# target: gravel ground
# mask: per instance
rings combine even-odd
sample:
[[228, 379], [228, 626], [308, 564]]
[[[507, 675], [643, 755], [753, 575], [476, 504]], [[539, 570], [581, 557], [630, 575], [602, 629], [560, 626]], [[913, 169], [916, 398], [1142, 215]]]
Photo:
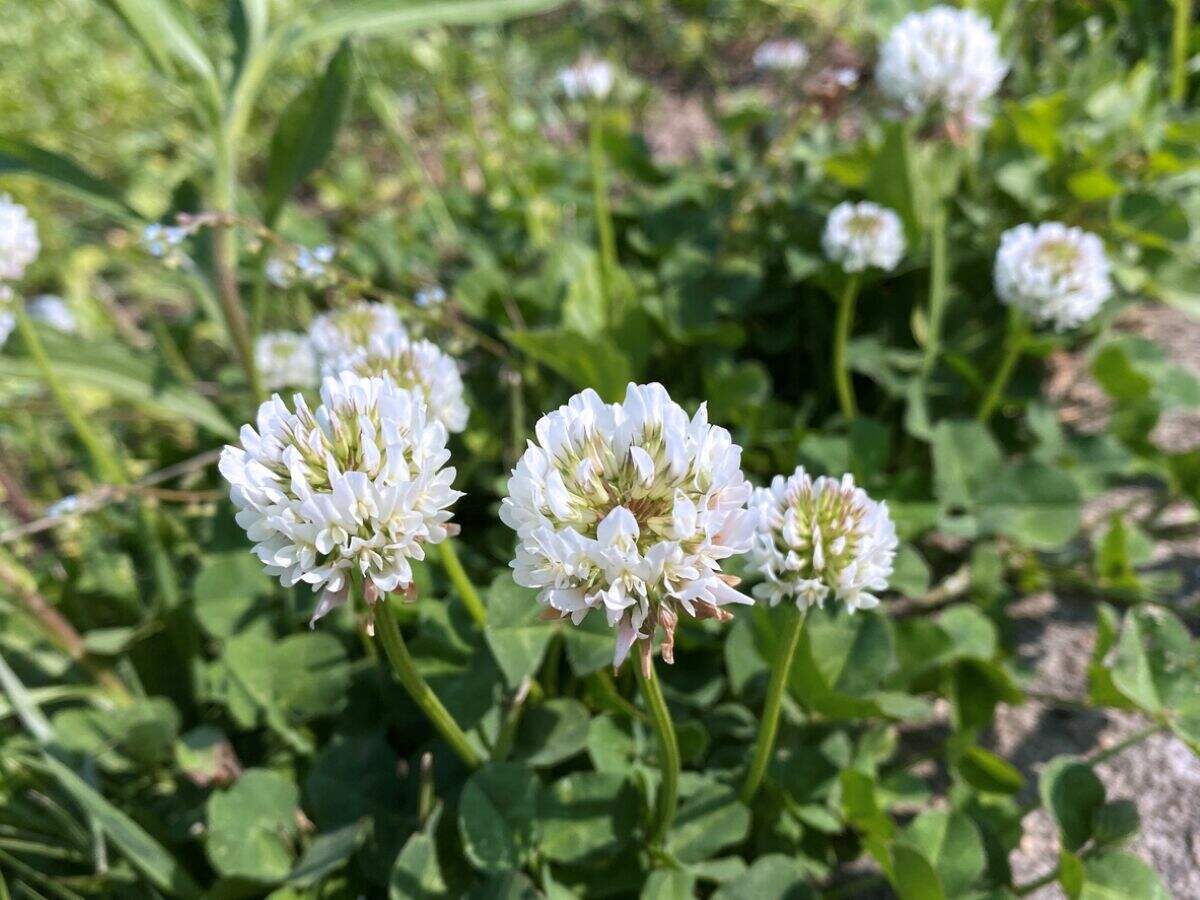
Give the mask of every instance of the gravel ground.
[[[1097, 767], [1110, 799], [1129, 799], [1138, 806], [1142, 829], [1129, 848], [1153, 866], [1175, 898], [1200, 898], [1200, 760], [1176, 737], [1159, 734]], [[1056, 696], [1082, 698], [1088, 689], [1086, 671], [1094, 639], [1094, 601], [1067, 596], [1038, 593], [1010, 606], [1017, 652], [1035, 674], [1031, 690]], [[1036, 777], [1045, 763], [1058, 754], [1084, 754], [1113, 744], [1147, 724], [1135, 714], [1052, 707], [1031, 700], [1018, 708], [1000, 707], [994, 726], [992, 747], [1015, 764], [1030, 779], [1026, 791], [1036, 791]], [[1159, 342], [1174, 361], [1200, 372], [1200, 323], [1170, 308], [1134, 308], [1122, 316], [1122, 326]], [[1062, 404], [1064, 419], [1086, 430], [1102, 429], [1108, 417], [1103, 399], [1078, 360], [1059, 359], [1051, 372], [1047, 390]], [[1057, 836], [1047, 814], [1039, 809], [1025, 818], [1025, 837], [1010, 861], [1018, 884], [1035, 878], [1055, 867], [1058, 850]], [[1183, 579], [1182, 606], [1195, 605], [1200, 581], [1200, 538], [1193, 537], [1156, 546], [1155, 563], [1179, 572]], [[1180, 413], [1166, 416], [1155, 433], [1156, 444], [1176, 452], [1200, 446], [1200, 416]], [[1085, 512], [1085, 519], [1098, 520], [1113, 508], [1135, 506], [1147, 498], [1139, 489], [1122, 489], [1102, 498]], [[1038, 900], [1064, 896], [1055, 884], [1030, 895]]]

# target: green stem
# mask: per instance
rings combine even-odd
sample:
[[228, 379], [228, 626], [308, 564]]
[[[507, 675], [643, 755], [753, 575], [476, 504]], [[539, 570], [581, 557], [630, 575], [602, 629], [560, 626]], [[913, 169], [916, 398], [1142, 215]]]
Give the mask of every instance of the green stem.
[[662, 693], [658, 677], [651, 661], [649, 674], [643, 673], [639, 660], [634, 660], [635, 668], [643, 697], [650, 712], [658, 740], [661, 777], [654, 816], [649, 833], [649, 846], [655, 850], [661, 847], [674, 819], [678, 801], [678, 784], [681, 762], [678, 744], [670, 713]]
[[420, 675], [401, 635], [391, 604], [386, 598], [375, 603], [375, 621], [379, 636], [394, 672], [410, 696], [460, 759], [470, 768], [477, 768], [480, 764], [480, 757], [464, 733], [427, 683]]
[[609, 200], [602, 135], [602, 124], [599, 109], [588, 107], [589, 153], [595, 222], [599, 243], [599, 269], [601, 289], [609, 326], [613, 326], [620, 318], [618, 299], [614, 292], [613, 283], [618, 267], [614, 228]]
[[767, 769], [775, 743], [782, 706], [783, 697], [786, 691], [788, 679], [805, 620], [805, 612], [795, 611], [783, 635], [782, 652], [773, 668], [751, 763], [739, 796], [744, 803], [749, 803], [757, 792]]
[[[213, 230], [213, 252], [217, 293], [227, 328], [251, 391], [257, 401], [265, 397], [254, 359], [253, 343], [245, 311], [240, 298], [237, 275], [237, 250], [233, 225], [221, 224]], [[233, 137], [223, 125], [218, 125], [214, 136], [216, 148], [213, 191], [213, 202], [216, 212], [232, 215], [235, 211], [236, 177], [236, 154]]]
[[1017, 307], [1010, 307], [1007, 323], [1004, 353], [999, 367], [980, 406], [977, 415], [978, 421], [987, 424], [1001, 400], [1005, 390], [1025, 345], [1022, 317]]
[[452, 539], [447, 538], [439, 544], [440, 559], [444, 570], [454, 586], [458, 596], [475, 622], [481, 627], [487, 626], [487, 614], [485, 604], [461, 563]]
[[922, 372], [928, 374], [933, 368], [940, 352], [941, 330], [948, 290], [947, 214], [944, 205], [939, 204], [934, 211], [930, 227], [931, 253], [931, 264], [928, 309], [928, 329]]
[[1163, 731], [1167, 730], [1167, 726], [1161, 723], [1154, 723], [1130, 734], [1116, 743], [1093, 754], [1087, 758], [1087, 762], [1092, 765], [1097, 765], [1113, 758], [1150, 737]]
[[838, 301], [833, 350], [833, 374], [836, 390], [843, 415], [848, 422], [856, 418], [856, 404], [852, 382], [846, 363], [846, 348], [853, 325], [855, 305], [860, 283], [859, 275], [855, 274], [850, 276]]
[[1174, 0], [1174, 16], [1172, 40], [1171, 100], [1174, 105], [1181, 105], [1185, 102], [1187, 93], [1187, 71], [1189, 35], [1192, 17], [1192, 0]]

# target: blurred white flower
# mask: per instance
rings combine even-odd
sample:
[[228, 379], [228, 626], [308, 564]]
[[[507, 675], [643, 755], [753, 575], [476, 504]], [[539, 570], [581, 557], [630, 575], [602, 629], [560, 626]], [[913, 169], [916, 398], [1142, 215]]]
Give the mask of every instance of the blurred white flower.
[[1004, 233], [996, 257], [994, 275], [995, 289], [1002, 301], [1020, 309], [1036, 322], [1052, 324], [1059, 331], [1075, 327], [1091, 319], [1113, 293], [1109, 264], [1102, 241], [1094, 234], [1056, 222], [1037, 225], [1023, 224]]
[[51, 504], [46, 510], [46, 516], [55, 518], [68, 516], [77, 513], [81, 507], [81, 501], [77, 495], [72, 494], [63, 497]]
[[311, 249], [304, 247], [297, 247], [293, 256], [274, 255], [269, 258], [265, 267], [265, 274], [269, 282], [278, 288], [286, 289], [298, 284], [307, 284], [315, 286], [323, 286], [329, 280], [330, 274], [328, 264], [334, 260], [335, 248], [331, 245], [320, 245]]
[[287, 331], [276, 331], [261, 334], [254, 344], [255, 361], [265, 388], [272, 390], [284, 387], [312, 388], [318, 384], [318, 367], [316, 355], [306, 335]]
[[607, 61], [584, 57], [573, 65], [559, 70], [557, 77], [563, 91], [569, 99], [575, 100], [588, 98], [603, 99], [609, 95], [613, 86], [615, 74], [612, 64]]
[[412, 340], [401, 330], [371, 337], [366, 344], [348, 353], [325, 358], [322, 365], [324, 375], [336, 374], [341, 371], [351, 371], [362, 376], [387, 376], [396, 386], [417, 391], [426, 403], [431, 419], [441, 422], [450, 432], [457, 433], [465, 429], [469, 412], [463, 397], [463, 383], [456, 361], [428, 340]]
[[309, 329], [309, 338], [322, 364], [328, 359], [341, 357], [365, 346], [372, 337], [385, 335], [395, 332], [406, 333], [395, 308], [387, 304], [358, 301], [323, 314], [313, 320]]
[[159, 223], [154, 223], [146, 226], [142, 233], [141, 242], [143, 246], [152, 256], [170, 261], [176, 259], [179, 247], [182, 243], [191, 233], [191, 229], [181, 226], [164, 225]]
[[691, 420], [660, 384], [629, 385], [623, 403], [606, 404], [590, 389], [572, 397], [568, 404], [542, 417], [535, 427], [537, 441], [529, 445], [508, 482], [508, 496], [501, 502], [500, 518], [517, 532], [516, 558], [511, 563], [517, 583], [535, 589], [550, 615], [569, 618], [578, 625], [591, 610], [602, 610], [609, 625], [617, 628], [614, 664], [619, 667], [635, 642], [640, 641], [641, 665], [649, 667], [652, 637], [658, 625], [664, 627], [663, 659], [673, 661], [674, 630], [680, 610], [696, 618], [730, 618], [723, 605], [753, 601], [735, 589], [738, 580], [721, 573], [721, 559], [747, 551], [753, 539], [755, 515], [744, 507], [752, 492], [740, 469], [740, 450], [725, 429], [710, 425], [703, 405]]
[[385, 380], [344, 373], [323, 380], [320, 405], [312, 412], [298, 393], [293, 413], [276, 394], [258, 408], [257, 427], [242, 426], [239, 446], [225, 446], [219, 469], [231, 486], [231, 500], [238, 509], [236, 520], [255, 544], [254, 551], [267, 571], [287, 587], [304, 582], [323, 592], [312, 621], [345, 602], [354, 572], [362, 576], [366, 600], [372, 604], [382, 593], [413, 591], [411, 561], [425, 559], [424, 545], [440, 543], [454, 530], [449, 508], [462, 494], [451, 487], [456, 470], [447, 467], [446, 428], [429, 418], [418, 394], [396, 387]]
[[36, 224], [23, 205], [13, 202], [9, 194], [1, 194], [0, 199], [0, 280], [16, 280], [23, 277], [25, 270], [36, 258], [40, 250], [40, 244]]
[[800, 609], [822, 604], [829, 594], [845, 603], [850, 611], [878, 606], [878, 599], [872, 592], [885, 590], [892, 571], [897, 542], [896, 532], [885, 503], [872, 501], [848, 473], [839, 480], [822, 476], [814, 480], [799, 466], [791, 477], [775, 476], [769, 488], [756, 489], [752, 504], [758, 513], [757, 530], [749, 560], [764, 580], [754, 588], [754, 595], [774, 605], [786, 598], [794, 601]]
[[860, 272], [871, 266], [887, 271], [893, 270], [902, 257], [905, 249], [905, 241], [902, 224], [894, 211], [871, 202], [865, 201], [859, 203], [844, 202], [836, 206], [828, 216], [822, 238], [822, 246], [826, 257], [847, 272]]
[[78, 324], [73, 312], [65, 301], [59, 296], [47, 294], [36, 297], [29, 301], [27, 311], [30, 317], [59, 331], [67, 333], [75, 333], [78, 329]]
[[425, 309], [440, 305], [448, 299], [447, 291], [439, 285], [431, 285], [417, 291], [414, 298], [415, 304], [420, 308]]
[[794, 71], [803, 68], [809, 60], [809, 53], [806, 47], [801, 41], [794, 39], [769, 40], [759, 45], [753, 55], [753, 64], [757, 69], [767, 71]]
[[893, 28], [881, 51], [875, 77], [881, 90], [910, 114], [938, 113], [969, 128], [986, 125], [989, 120], [986, 106], [1009, 70], [1000, 53], [999, 42], [987, 19], [975, 12], [937, 5], [928, 11], [910, 13]]
[[16, 318], [10, 307], [14, 297], [13, 291], [6, 285], [0, 283], [0, 349], [4, 346], [16, 326]]

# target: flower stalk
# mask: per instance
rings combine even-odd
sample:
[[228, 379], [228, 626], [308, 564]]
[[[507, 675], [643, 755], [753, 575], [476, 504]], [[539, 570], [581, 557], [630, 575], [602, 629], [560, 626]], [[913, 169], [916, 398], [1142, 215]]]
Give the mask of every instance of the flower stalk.
[[758, 791], [770, 761], [777, 734], [783, 699], [806, 617], [805, 611], [797, 610], [789, 615], [789, 621], [783, 636], [782, 651], [772, 670], [765, 704], [756, 739], [753, 756], [740, 792], [742, 803], [749, 803]]
[[487, 613], [485, 604], [462, 564], [455, 549], [453, 539], [448, 538], [438, 545], [442, 567], [453, 585], [459, 598], [475, 622], [482, 628], [487, 625]]
[[654, 666], [652, 657], [646, 656], [647, 665], [634, 665], [640, 689], [650, 713], [658, 741], [661, 781], [658, 788], [655, 807], [648, 835], [648, 841], [651, 848], [660, 849], [673, 822], [678, 804], [678, 785], [681, 763], [678, 742], [669, 711]]
[[990, 420], [1003, 397], [1005, 389], [1027, 342], [1023, 319], [1019, 310], [1015, 307], [1010, 307], [1007, 323], [1004, 351], [1000, 364], [981, 403], [977, 416], [978, 421], [985, 424]]
[[853, 326], [855, 306], [860, 284], [859, 275], [851, 275], [847, 280], [844, 288], [838, 300], [833, 349], [833, 376], [836, 390], [843, 415], [848, 422], [853, 420], [857, 414], [856, 402], [851, 378], [847, 367], [846, 356], [847, 345]]
[[1187, 94], [1187, 72], [1189, 41], [1189, 34], [1192, 20], [1193, 0], [1174, 0], [1174, 15], [1172, 39], [1172, 57], [1170, 98], [1173, 104], [1181, 105], [1185, 102]]
[[948, 292], [947, 212], [943, 204], [937, 204], [930, 224], [931, 262], [926, 343], [922, 372], [927, 375], [931, 372], [940, 353], [942, 323]]
[[619, 302], [614, 290], [615, 275], [618, 270], [615, 236], [609, 199], [603, 140], [603, 126], [600, 109], [595, 103], [589, 103], [588, 114], [589, 155], [595, 222], [599, 243], [599, 270], [601, 290], [603, 294], [608, 326], [612, 327], [620, 318]]
[[375, 605], [375, 622], [378, 635], [393, 671], [409, 695], [463, 763], [471, 769], [478, 768], [481, 762], [480, 757], [466, 735], [418, 671], [400, 632], [391, 603], [388, 599], [382, 598]]

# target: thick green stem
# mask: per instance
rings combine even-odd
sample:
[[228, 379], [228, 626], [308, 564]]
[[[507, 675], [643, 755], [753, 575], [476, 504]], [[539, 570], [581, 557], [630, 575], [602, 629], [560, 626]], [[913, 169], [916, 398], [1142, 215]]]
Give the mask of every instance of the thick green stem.
[[652, 662], [648, 674], [642, 672], [639, 660], [634, 660], [635, 668], [643, 697], [650, 712], [658, 740], [661, 780], [658, 789], [655, 810], [648, 836], [650, 848], [660, 849], [674, 819], [678, 801], [678, 784], [681, 762], [678, 744], [670, 713], [662, 693], [659, 681]]
[[848, 340], [853, 327], [855, 305], [860, 282], [859, 275], [850, 275], [838, 302], [833, 349], [833, 376], [838, 397], [842, 412], [847, 421], [852, 421], [856, 416], [856, 404], [852, 382], [846, 363], [846, 352]]
[[619, 299], [614, 290], [614, 281], [618, 266], [614, 229], [609, 201], [603, 144], [602, 123], [599, 109], [590, 107], [588, 113], [589, 137], [589, 153], [595, 222], [599, 243], [600, 281], [609, 327], [615, 325], [620, 319]]
[[410, 696], [464, 764], [473, 769], [480, 765], [480, 757], [464, 733], [427, 683], [420, 675], [402, 637], [392, 608], [388, 600], [384, 599], [375, 604], [375, 619], [377, 631], [393, 670]]
[[760, 786], [770, 761], [777, 733], [784, 695], [786, 691], [788, 679], [805, 620], [804, 612], [794, 611], [783, 635], [781, 653], [772, 670], [765, 704], [757, 735], [753, 757], [740, 793], [741, 800], [746, 804], [751, 801]]
[[931, 264], [928, 307], [928, 318], [923, 373], [927, 374], [932, 371], [940, 352], [942, 323], [948, 292], [948, 276], [947, 215], [944, 205], [938, 205], [934, 211], [930, 227], [931, 255]]
[[1189, 42], [1192, 17], [1193, 0], [1174, 0], [1174, 16], [1172, 42], [1171, 101], [1176, 105], [1181, 105], [1185, 102], [1187, 93], [1187, 69]]
[[454, 546], [453, 540], [448, 538], [438, 545], [442, 566], [453, 585], [458, 595], [474, 621], [482, 628], [487, 622], [487, 614], [485, 604], [461, 563]]
[[986, 424], [990, 419], [999, 404], [1024, 347], [1024, 330], [1020, 312], [1014, 307], [1010, 307], [1007, 325], [1004, 352], [1001, 362], [977, 413], [977, 420]]

